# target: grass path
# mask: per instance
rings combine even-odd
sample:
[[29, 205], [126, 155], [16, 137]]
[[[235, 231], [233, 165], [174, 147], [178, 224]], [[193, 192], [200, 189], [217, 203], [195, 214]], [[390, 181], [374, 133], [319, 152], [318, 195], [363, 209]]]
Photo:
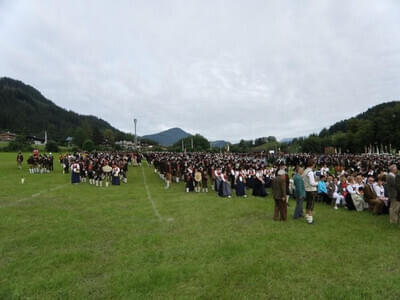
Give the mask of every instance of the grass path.
[[[128, 184], [119, 187], [99, 188], [87, 185], [69, 185], [69, 176], [61, 174], [58, 164], [55, 174], [31, 175], [16, 170], [14, 155], [0, 153], [0, 299], [192, 299], [400, 299], [400, 229], [389, 225], [387, 216], [374, 217], [369, 214], [335, 210], [324, 205], [317, 205], [315, 215], [316, 225], [310, 226], [303, 221], [290, 220], [285, 223], [272, 221], [273, 205], [271, 198], [219, 198], [212, 192], [205, 194], [184, 193], [183, 185], [173, 185], [166, 191], [161, 180], [147, 164], [129, 170]], [[26, 177], [26, 184], [20, 185], [21, 172]], [[293, 214], [293, 201], [288, 214]]]

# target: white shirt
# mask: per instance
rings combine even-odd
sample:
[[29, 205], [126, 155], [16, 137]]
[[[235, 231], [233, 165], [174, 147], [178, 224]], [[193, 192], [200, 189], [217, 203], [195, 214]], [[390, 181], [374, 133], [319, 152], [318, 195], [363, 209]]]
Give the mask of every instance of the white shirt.
[[383, 185], [381, 186], [380, 186], [376, 183], [374, 183], [373, 187], [376, 194], [378, 198], [384, 197], [385, 195], [385, 190]]

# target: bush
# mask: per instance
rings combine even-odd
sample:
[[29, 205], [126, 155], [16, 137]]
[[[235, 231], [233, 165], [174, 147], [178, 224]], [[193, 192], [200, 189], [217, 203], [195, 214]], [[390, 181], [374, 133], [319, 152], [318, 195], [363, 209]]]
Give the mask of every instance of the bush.
[[45, 147], [45, 150], [48, 152], [58, 152], [59, 150], [58, 146], [56, 142], [52, 140], [48, 141]]
[[95, 146], [93, 141], [89, 139], [87, 139], [83, 144], [83, 150], [90, 152], [94, 150]]

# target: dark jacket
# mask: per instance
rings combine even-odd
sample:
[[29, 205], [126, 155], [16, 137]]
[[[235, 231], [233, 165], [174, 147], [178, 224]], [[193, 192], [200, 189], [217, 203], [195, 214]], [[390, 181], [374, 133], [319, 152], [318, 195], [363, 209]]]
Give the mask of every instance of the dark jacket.
[[388, 174], [386, 178], [387, 182], [386, 189], [387, 187], [388, 198], [392, 201], [394, 201], [398, 200], [397, 194], [398, 195], [396, 183], [396, 178], [398, 181], [398, 176], [393, 176], [390, 174]]
[[272, 191], [274, 199], [277, 199], [282, 200], [284, 197], [286, 200], [286, 182], [285, 178], [282, 178], [282, 176], [279, 176], [275, 178], [272, 183]]
[[369, 184], [366, 184], [364, 188], [364, 199], [368, 204], [371, 200], [375, 200], [377, 197], [375, 190], [372, 188], [371, 188]]

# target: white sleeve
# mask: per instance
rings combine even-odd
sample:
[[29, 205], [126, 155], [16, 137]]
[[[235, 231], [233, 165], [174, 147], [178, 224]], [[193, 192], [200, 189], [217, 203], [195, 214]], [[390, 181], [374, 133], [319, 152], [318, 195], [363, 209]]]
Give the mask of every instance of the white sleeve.
[[317, 186], [317, 183], [315, 182], [314, 175], [312, 171], [310, 171], [307, 175], [309, 179], [310, 185], [313, 186]]
[[351, 194], [355, 194], [356, 193], [353, 188], [352, 185], [348, 185], [347, 187], [347, 191]]
[[379, 187], [379, 186], [374, 184], [373, 187], [375, 192], [378, 197], [382, 196], [381, 195], [381, 191]]

